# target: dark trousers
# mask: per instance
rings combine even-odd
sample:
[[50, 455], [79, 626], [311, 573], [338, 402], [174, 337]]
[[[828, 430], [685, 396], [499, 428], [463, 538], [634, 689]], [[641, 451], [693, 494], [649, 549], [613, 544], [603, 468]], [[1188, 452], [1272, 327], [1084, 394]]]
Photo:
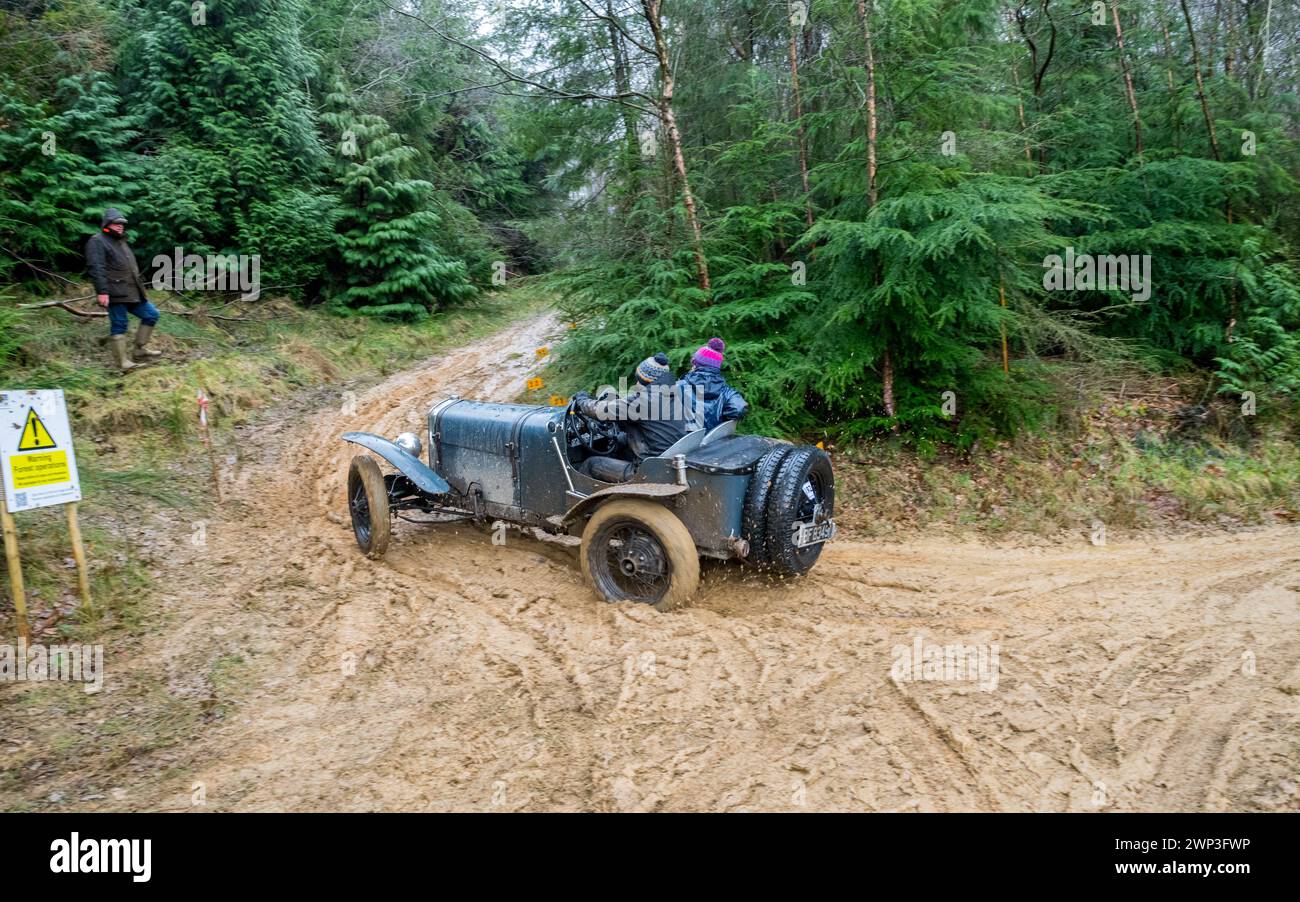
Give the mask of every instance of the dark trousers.
[[580, 472], [599, 480], [614, 483], [627, 481], [636, 471], [636, 466], [632, 461], [606, 456], [592, 456], [583, 461], [579, 468]]
[[128, 314], [136, 316], [140, 320], [142, 325], [153, 326], [157, 323], [160, 317], [160, 313], [157, 308], [148, 301], [141, 300], [134, 303], [110, 303], [108, 308], [110, 327], [110, 335], [119, 335], [126, 334], [128, 327]]

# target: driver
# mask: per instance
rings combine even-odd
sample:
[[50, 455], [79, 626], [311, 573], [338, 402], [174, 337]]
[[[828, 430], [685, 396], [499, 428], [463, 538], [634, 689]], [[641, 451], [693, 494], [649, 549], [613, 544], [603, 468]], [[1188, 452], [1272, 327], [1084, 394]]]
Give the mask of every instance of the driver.
[[607, 395], [595, 400], [581, 393], [576, 396], [575, 409], [583, 415], [607, 422], [617, 422], [622, 429], [623, 441], [616, 452], [617, 457], [594, 456], [586, 459], [579, 468], [581, 472], [604, 481], [618, 482], [630, 478], [643, 459], [659, 455], [695, 428], [690, 407], [683, 396], [682, 385], [675, 380], [668, 357], [660, 353], [641, 362], [635, 370], [636, 387], [626, 396]]

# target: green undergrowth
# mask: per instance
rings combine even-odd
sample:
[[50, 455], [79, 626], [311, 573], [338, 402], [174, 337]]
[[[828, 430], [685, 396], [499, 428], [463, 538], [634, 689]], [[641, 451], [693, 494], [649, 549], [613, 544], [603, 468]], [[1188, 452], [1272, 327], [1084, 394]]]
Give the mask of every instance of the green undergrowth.
[[[330, 387], [362, 387], [431, 355], [494, 332], [513, 320], [541, 310], [549, 298], [534, 284], [522, 280], [514, 286], [415, 323], [396, 323], [368, 317], [344, 317], [270, 298], [250, 306], [200, 308], [164, 294], [154, 300], [165, 311], [153, 341], [166, 355], [161, 363], [122, 376], [112, 368], [102, 340], [107, 331], [104, 318], [84, 319], [57, 308], [19, 309], [16, 304], [42, 299], [13, 291], [0, 299], [0, 389], [63, 389], [67, 397], [83, 491], [80, 519], [92, 566], [92, 607], [79, 604], [62, 507], [23, 513], [17, 516], [29, 610], [37, 622], [54, 619], [52, 630], [62, 635], [91, 635], [111, 626], [140, 627], [152, 584], [150, 568], [133, 544], [140, 531], [166, 517], [188, 523], [210, 511], [209, 462], [200, 431], [196, 396], [201, 390], [209, 399], [209, 421], [215, 446], [222, 455], [233, 427], [255, 421], [271, 406]], [[11, 589], [5, 578], [0, 622], [12, 618]]]

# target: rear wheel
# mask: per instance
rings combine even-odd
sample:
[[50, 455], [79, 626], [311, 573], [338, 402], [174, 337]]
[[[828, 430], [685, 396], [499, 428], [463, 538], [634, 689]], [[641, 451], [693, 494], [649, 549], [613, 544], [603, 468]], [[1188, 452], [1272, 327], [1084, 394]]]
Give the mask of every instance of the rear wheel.
[[778, 445], [760, 459], [750, 480], [742, 512], [742, 536], [749, 544], [749, 551], [744, 561], [759, 567], [767, 567], [770, 563], [766, 533], [766, 511], [768, 499], [773, 482], [782, 462], [792, 449], [790, 445]]
[[781, 464], [768, 497], [766, 513], [766, 548], [772, 570], [787, 575], [798, 575], [807, 572], [818, 559], [825, 542], [800, 547], [795, 544], [795, 530], [798, 523], [822, 522], [832, 517], [834, 505], [834, 479], [829, 457], [819, 449], [810, 447], [792, 449]]
[[374, 459], [366, 455], [353, 456], [350, 466], [347, 485], [349, 510], [355, 537], [360, 548], [369, 558], [378, 559], [384, 555], [391, 535], [391, 523], [387, 488], [383, 475]]
[[695, 594], [699, 581], [699, 557], [689, 531], [670, 510], [654, 502], [635, 500], [613, 500], [602, 505], [591, 518], [582, 536], [581, 564], [584, 575], [607, 601], [634, 601], [649, 604], [661, 611], [668, 611], [684, 603]]

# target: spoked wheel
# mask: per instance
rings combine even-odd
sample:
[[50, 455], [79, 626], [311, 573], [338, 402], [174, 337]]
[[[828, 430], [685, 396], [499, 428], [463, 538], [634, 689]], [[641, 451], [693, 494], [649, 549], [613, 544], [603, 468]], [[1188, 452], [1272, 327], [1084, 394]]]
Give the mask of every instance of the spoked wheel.
[[649, 604], [661, 611], [668, 611], [687, 601], [697, 590], [699, 579], [699, 557], [689, 531], [673, 513], [657, 503], [635, 500], [616, 500], [601, 506], [588, 524], [582, 538], [581, 561], [584, 574], [607, 601], [632, 601]]
[[374, 459], [366, 454], [352, 457], [348, 478], [348, 503], [351, 520], [357, 542], [362, 551], [370, 558], [377, 559], [384, 555], [391, 535], [391, 523], [387, 488], [383, 475]]

